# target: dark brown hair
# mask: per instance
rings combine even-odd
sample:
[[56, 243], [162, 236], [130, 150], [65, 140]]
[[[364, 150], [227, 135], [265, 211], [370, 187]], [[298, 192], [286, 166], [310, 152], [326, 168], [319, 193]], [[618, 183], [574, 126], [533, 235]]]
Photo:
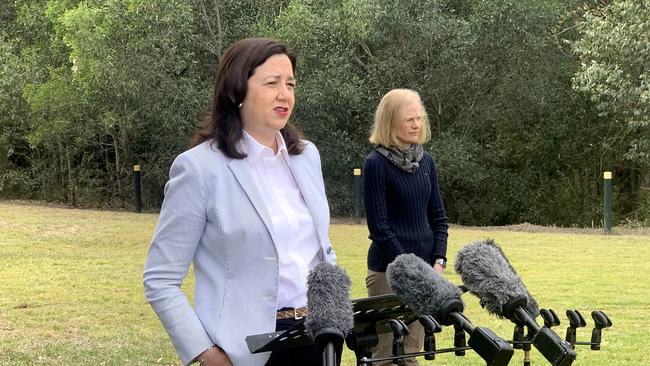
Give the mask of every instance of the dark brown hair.
[[[270, 57], [276, 54], [284, 54], [290, 59], [294, 73], [296, 68], [296, 58], [284, 45], [275, 40], [266, 38], [248, 38], [239, 41], [230, 46], [223, 56], [220, 63], [215, 81], [212, 109], [207, 115], [199, 129], [192, 139], [192, 147], [211, 139], [223, 153], [232, 158], [243, 159], [246, 155], [237, 150], [237, 143], [243, 134], [243, 126], [238, 105], [243, 101], [247, 93], [247, 83], [257, 67], [262, 64]], [[302, 136], [298, 129], [289, 122], [280, 131], [285, 141], [289, 154], [296, 155], [300, 154], [304, 147], [301, 141]]]

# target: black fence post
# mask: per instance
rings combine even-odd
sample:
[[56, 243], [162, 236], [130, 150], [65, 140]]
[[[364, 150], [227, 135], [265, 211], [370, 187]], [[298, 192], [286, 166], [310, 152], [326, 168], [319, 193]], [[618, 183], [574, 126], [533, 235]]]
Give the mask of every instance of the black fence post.
[[354, 177], [354, 199], [355, 223], [358, 224], [360, 223], [360, 214], [361, 208], [360, 210], [361, 200], [361, 169], [356, 167], [353, 171]]
[[133, 167], [134, 175], [134, 179], [135, 201], [135, 208], [138, 213], [142, 213], [141, 187], [141, 178], [140, 165], [134, 165]]
[[612, 218], [612, 174], [609, 170], [603, 173], [604, 183], [604, 234], [611, 234]]

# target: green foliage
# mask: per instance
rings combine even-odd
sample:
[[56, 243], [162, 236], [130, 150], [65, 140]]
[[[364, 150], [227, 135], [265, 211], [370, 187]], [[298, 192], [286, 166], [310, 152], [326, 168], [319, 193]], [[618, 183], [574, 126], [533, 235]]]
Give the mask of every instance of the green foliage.
[[[14, 113], [1, 113], [3, 151], [22, 152], [40, 199], [64, 200], [72, 204], [80, 203], [125, 206], [131, 191], [131, 164], [142, 164], [146, 189], [144, 195], [145, 203], [153, 207], [160, 204], [169, 166], [174, 156], [186, 148], [200, 115], [208, 107], [212, 77], [218, 57], [229, 43], [246, 35], [243, 30], [255, 23], [266, 24], [280, 11], [276, 2], [197, 0], [192, 2], [147, 0], [77, 1], [73, 0], [18, 0], [9, 9], [16, 15], [1, 19], [8, 23], [11, 36], [0, 34], [0, 49], [9, 51], [0, 74], [0, 83], [12, 92], [0, 95], [0, 110], [22, 108]], [[4, 169], [18, 169], [11, 161], [0, 159], [0, 176], [5, 176]], [[259, 12], [249, 11], [256, 5]]]
[[[602, 122], [571, 89], [570, 81], [576, 62], [560, 48], [551, 32], [567, 9], [556, 4], [533, 4], [510, 1], [419, 1], [392, 2], [386, 1], [344, 1], [341, 5], [306, 1], [292, 1], [278, 19], [275, 35], [292, 45], [300, 57], [297, 121], [321, 149], [333, 210], [337, 214], [349, 214], [352, 207], [351, 169], [360, 166], [371, 146], [366, 143], [375, 107], [383, 93], [394, 87], [406, 87], [420, 91], [430, 116], [434, 137], [427, 147], [438, 162], [447, 207], [453, 222], [479, 224], [501, 224], [526, 221], [551, 224], [588, 225], [595, 219], [594, 210], [585, 207], [585, 198], [563, 188], [564, 175], [570, 175], [593, 198], [601, 162], [598, 155], [584, 153], [583, 146], [595, 151]], [[551, 203], [560, 196], [566, 198], [561, 209]]]
[[[131, 165], [142, 165], [145, 206], [158, 208], [170, 163], [186, 147], [200, 117], [209, 108], [213, 77], [220, 56], [230, 43], [247, 36], [271, 36], [286, 42], [298, 56], [295, 122], [320, 149], [331, 211], [335, 215], [353, 214], [353, 169], [360, 167], [372, 147], [367, 141], [375, 108], [384, 92], [397, 87], [413, 88], [421, 93], [432, 124], [433, 140], [425, 146], [437, 162], [443, 194], [452, 222], [487, 225], [521, 222], [587, 226], [600, 222], [601, 171], [614, 170], [617, 214], [622, 220], [640, 210], [642, 190], [648, 186], [647, 69], [646, 12], [639, 11], [645, 3], [607, 5], [607, 1], [586, 10], [562, 1], [466, 0], [345, 0], [338, 2], [315, 0], [191, 0], [17, 0], [0, 5], [0, 195], [63, 201], [73, 204], [129, 207], [132, 188]], [[569, 43], [581, 60], [566, 48]]]
[[650, 72], [647, 67], [650, 62], [650, 44], [647, 37], [650, 32], [650, 3], [646, 1], [624, 1], [615, 1], [591, 8], [586, 6], [578, 28], [580, 37], [571, 44], [581, 63], [573, 79], [573, 87], [586, 95], [598, 110], [601, 117], [608, 122], [608, 131], [603, 136], [603, 143], [610, 146], [625, 160], [617, 159], [611, 162], [618, 175], [627, 178], [622, 183], [631, 188], [623, 197], [630, 211], [636, 207], [642, 211], [648, 210], [647, 202], [643, 203], [638, 195], [639, 191], [650, 187], [650, 175], [648, 171], [650, 163]]
[[[607, 6], [586, 12], [579, 28], [582, 37], [574, 43], [574, 48], [581, 61], [581, 66], [574, 80], [575, 88], [589, 95], [604, 116], [608, 116], [620, 123], [626, 123], [634, 130], [648, 127], [650, 123], [650, 89], [647, 84], [650, 73], [647, 66], [650, 61], [650, 44], [647, 40], [647, 36], [650, 31], [650, 15], [647, 10], [650, 5], [647, 1], [616, 1]], [[650, 161], [650, 154], [637, 156], [646, 162]]]

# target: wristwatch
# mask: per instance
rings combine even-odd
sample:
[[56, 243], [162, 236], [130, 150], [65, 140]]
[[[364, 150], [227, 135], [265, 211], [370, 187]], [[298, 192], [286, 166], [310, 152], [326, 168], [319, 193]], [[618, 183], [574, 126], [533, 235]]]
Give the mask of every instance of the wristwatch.
[[446, 269], [446, 263], [445, 259], [441, 258], [439, 258], [435, 260], [434, 265], [437, 264], [441, 265], [444, 268], [442, 269]]

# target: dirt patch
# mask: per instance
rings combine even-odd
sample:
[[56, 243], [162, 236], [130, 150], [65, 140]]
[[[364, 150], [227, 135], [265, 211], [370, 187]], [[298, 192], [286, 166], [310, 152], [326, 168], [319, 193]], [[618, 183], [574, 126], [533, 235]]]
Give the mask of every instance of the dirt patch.
[[[571, 233], [596, 235], [603, 234], [603, 228], [591, 228], [569, 227], [546, 226], [530, 224], [531, 223], [523, 223], [521, 224], [498, 226], [464, 226], [452, 224], [449, 226], [452, 228], [457, 228], [465, 230], [490, 231], [506, 231], [519, 232], [542, 233]], [[650, 227], [631, 228], [627, 227], [616, 227], [612, 229], [612, 235], [650, 235]], [[334, 217], [330, 220], [332, 225], [356, 225], [356, 220], [352, 217]], [[361, 218], [359, 224], [365, 226], [366, 222], [365, 218]]]
[[[457, 227], [470, 230], [491, 231], [505, 231], [520, 232], [543, 233], [573, 233], [580, 234], [599, 235], [604, 233], [604, 228], [591, 228], [569, 227], [546, 226], [536, 225], [528, 223], [524, 223], [522, 224], [499, 226], [487, 226], [483, 227], [477, 226], [465, 226], [451, 225], [451, 227]], [[611, 235], [650, 235], [650, 227], [639, 228], [616, 227], [612, 229]]]
[[[75, 206], [61, 202], [52, 202], [33, 200], [0, 199], [0, 203], [9, 205], [24, 206], [31, 206], [53, 208], [61, 209], [80, 210], [109, 211], [107, 212], [135, 212], [135, 209], [131, 207], [125, 208], [110, 206], [79, 204]], [[141, 212], [146, 213], [160, 213], [157, 209], [146, 208]]]

